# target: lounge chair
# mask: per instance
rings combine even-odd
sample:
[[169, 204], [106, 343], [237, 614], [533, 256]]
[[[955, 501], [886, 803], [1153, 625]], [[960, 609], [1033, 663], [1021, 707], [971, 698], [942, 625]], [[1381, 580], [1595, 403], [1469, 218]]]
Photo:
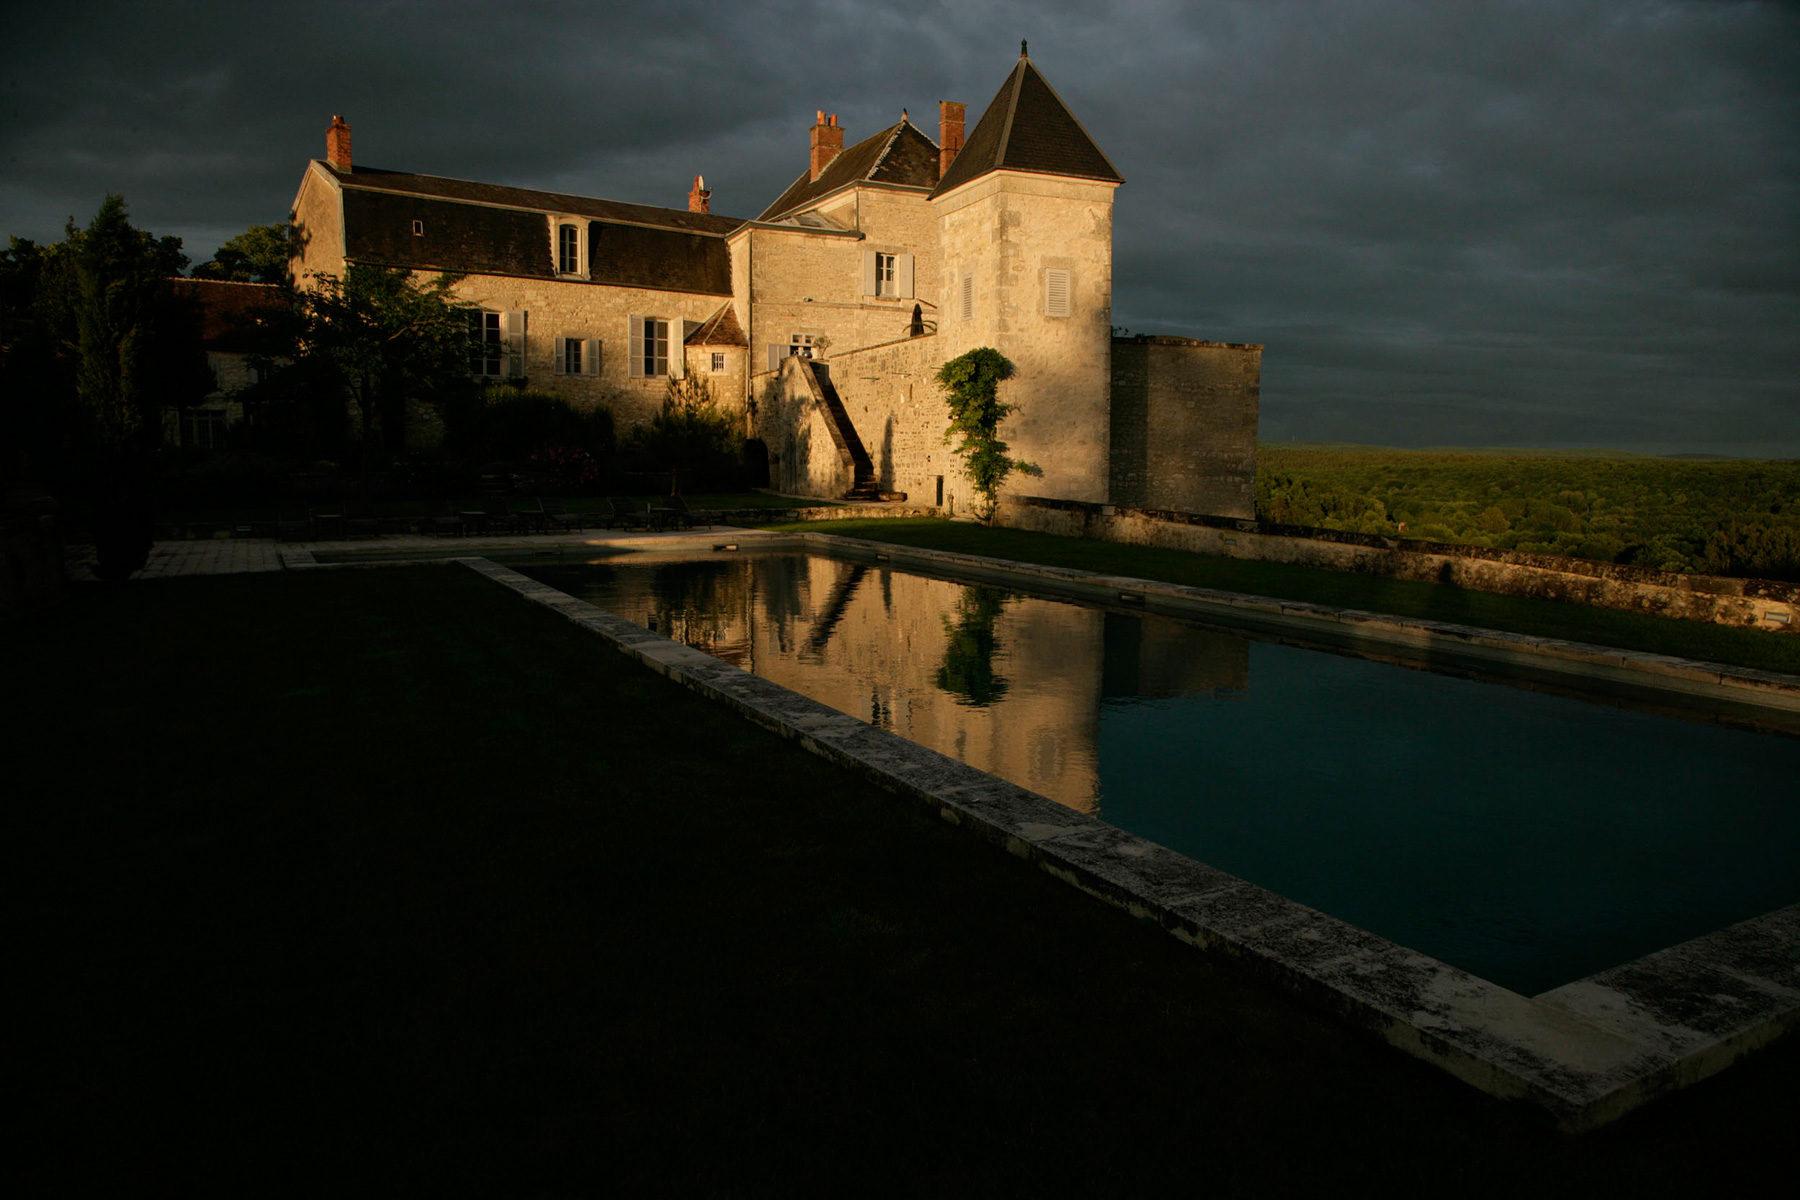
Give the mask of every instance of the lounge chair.
[[314, 527], [311, 517], [307, 512], [282, 509], [278, 510], [276, 522], [276, 536], [279, 541], [312, 540]]
[[520, 526], [519, 518], [512, 513], [506, 500], [496, 497], [484, 501], [482, 520], [483, 532], [503, 531], [508, 532], [516, 532]]
[[632, 500], [626, 497], [608, 497], [608, 502], [611, 508], [611, 513], [606, 523], [609, 530], [621, 523], [628, 528], [636, 526], [648, 526], [651, 519], [649, 514], [637, 508]]
[[448, 500], [443, 500], [433, 507], [424, 520], [422, 529], [433, 534], [453, 533], [459, 536], [463, 534], [466, 528], [464, 519]]
[[695, 523], [694, 514], [681, 496], [671, 496], [663, 499], [653, 510], [665, 524], [678, 524], [685, 529], [691, 529]]
[[539, 503], [543, 520], [547, 528], [551, 528], [561, 531], [582, 531], [585, 527], [582, 515], [568, 510], [562, 501], [551, 499], [540, 499]]

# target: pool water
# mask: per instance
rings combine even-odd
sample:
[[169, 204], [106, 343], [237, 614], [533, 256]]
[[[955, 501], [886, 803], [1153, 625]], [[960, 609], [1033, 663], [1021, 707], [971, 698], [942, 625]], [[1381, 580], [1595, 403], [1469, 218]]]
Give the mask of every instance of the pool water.
[[528, 574], [849, 713], [1272, 890], [1529, 996], [1800, 899], [1800, 741], [1272, 642], [1159, 617], [1111, 612], [815, 556], [719, 556], [699, 562], [521, 567]]

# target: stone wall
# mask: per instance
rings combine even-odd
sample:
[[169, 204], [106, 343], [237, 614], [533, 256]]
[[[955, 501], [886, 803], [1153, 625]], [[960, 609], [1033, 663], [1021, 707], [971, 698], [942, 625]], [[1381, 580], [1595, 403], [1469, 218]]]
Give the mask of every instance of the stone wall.
[[845, 495], [854, 484], [854, 464], [838, 441], [815, 380], [806, 362], [791, 358], [767, 380], [757, 413], [758, 434], [768, 446], [771, 487], [782, 494], [832, 499]]
[[[939, 214], [943, 284], [939, 304], [940, 354], [945, 361], [977, 347], [992, 346], [1012, 360], [1018, 372], [1001, 396], [1019, 409], [1001, 425], [1000, 435], [1015, 455], [1043, 469], [1042, 477], [1014, 476], [1002, 491], [1098, 502], [1106, 501], [1109, 487], [1109, 411], [1111, 324], [1112, 195], [1114, 184], [1001, 170], [988, 174], [931, 201]], [[1047, 312], [1046, 280], [1050, 271], [1068, 271], [1067, 316]], [[965, 274], [972, 280], [973, 304], [969, 318], [962, 317], [960, 288]]]
[[1579, 559], [1340, 533], [1189, 514], [1024, 497], [1002, 500], [995, 523], [1012, 528], [1450, 585], [1484, 591], [1577, 603], [1666, 617], [1789, 633], [1800, 631], [1800, 585], [1712, 576], [1678, 574]]
[[1255, 451], [1259, 409], [1261, 346], [1211, 342], [1176, 337], [1140, 336], [1112, 341], [1111, 502], [1134, 507], [1250, 518], [1255, 514]]

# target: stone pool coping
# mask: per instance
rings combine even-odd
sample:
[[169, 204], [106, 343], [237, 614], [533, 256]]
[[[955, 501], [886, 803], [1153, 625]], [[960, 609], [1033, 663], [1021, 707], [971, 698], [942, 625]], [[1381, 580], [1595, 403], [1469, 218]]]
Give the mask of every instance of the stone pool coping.
[[[1074, 885], [1327, 1010], [1496, 1097], [1537, 1103], [1566, 1131], [1595, 1129], [1655, 1097], [1706, 1077], [1800, 1023], [1800, 904], [1778, 910], [1533, 997], [1525, 997], [1049, 800], [641, 627], [483, 557], [453, 560], [571, 621], [661, 674], [735, 709], [738, 713]], [[900, 548], [860, 542], [899, 563]], [[841, 548], [847, 538], [802, 534]]]

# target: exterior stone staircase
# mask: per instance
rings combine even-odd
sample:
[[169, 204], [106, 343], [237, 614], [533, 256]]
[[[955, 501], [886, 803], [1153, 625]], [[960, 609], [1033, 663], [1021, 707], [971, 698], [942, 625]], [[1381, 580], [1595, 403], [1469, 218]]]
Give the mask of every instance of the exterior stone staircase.
[[853, 486], [840, 498], [848, 500], [876, 501], [882, 498], [872, 462], [830, 378], [828, 364], [804, 359], [804, 367], [810, 372], [823, 408], [829, 416], [833, 438], [840, 450], [848, 456], [853, 468]]

